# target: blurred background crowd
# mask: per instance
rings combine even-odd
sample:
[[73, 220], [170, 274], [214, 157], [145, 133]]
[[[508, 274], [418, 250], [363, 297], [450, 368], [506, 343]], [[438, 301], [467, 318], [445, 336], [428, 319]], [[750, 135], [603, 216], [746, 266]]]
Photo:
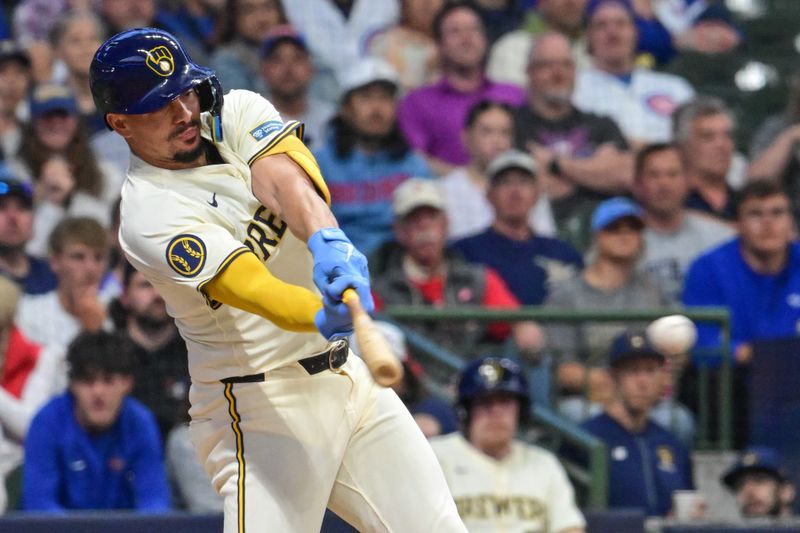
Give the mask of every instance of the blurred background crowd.
[[[128, 147], [96, 111], [87, 81], [93, 53], [107, 37], [127, 28], [151, 26], [174, 33], [197, 63], [213, 67], [225, 91], [243, 88], [266, 96], [285, 120], [299, 120], [332, 194], [334, 214], [355, 245], [368, 255], [378, 311], [388, 318], [399, 305], [440, 313], [407, 315], [384, 326], [408, 373], [398, 391], [428, 437], [457, 434], [480, 452], [502, 462], [513, 439], [542, 434], [527, 412], [532, 404], [553, 414], [557, 426], [596, 436], [608, 450], [603, 506], [642, 509], [648, 516], [675, 516], [673, 492], [700, 489], [705, 498], [744, 516], [791, 517], [800, 469], [800, 397], [791, 382], [800, 366], [800, 253], [795, 226], [800, 215], [800, 2], [792, 0], [89, 0], [6, 0], [0, 3], [0, 476], [6, 481], [0, 503], [7, 510], [113, 509], [219, 511], [221, 505], [194, 456], [188, 436], [188, 376], [185, 346], [155, 289], [126, 263], [117, 241], [119, 196], [128, 163]], [[696, 308], [725, 309], [728, 323], [698, 320], [698, 343], [689, 354], [662, 353], [639, 334], [653, 309], [667, 314]], [[565, 481], [551, 513], [575, 518], [557, 530], [584, 530], [582, 515], [560, 506], [593, 502], [578, 482], [575, 496], [559, 462], [536, 456], [545, 474]], [[500, 321], [447, 314], [460, 308], [514, 312], [531, 307], [540, 313]], [[586, 465], [586, 452], [559, 444], [548, 446], [565, 464]], [[456, 386], [480, 372], [488, 399]], [[465, 449], [435, 440], [443, 466]], [[465, 518], [482, 504], [468, 494], [458, 504]], [[479, 423], [484, 410], [499, 421], [512, 403], [510, 424]], [[461, 376], [460, 367], [487, 353], [492, 357]], [[443, 372], [442, 361], [459, 361]], [[694, 517], [710, 515], [698, 505]]]

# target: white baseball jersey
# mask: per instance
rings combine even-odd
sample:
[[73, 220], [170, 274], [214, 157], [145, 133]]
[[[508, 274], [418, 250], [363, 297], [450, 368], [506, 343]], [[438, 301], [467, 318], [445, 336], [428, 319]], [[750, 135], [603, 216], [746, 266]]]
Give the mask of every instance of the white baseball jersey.
[[573, 98], [574, 105], [583, 111], [608, 116], [613, 119], [629, 139], [648, 142], [666, 142], [672, 139], [671, 126], [671, 115], [678, 106], [694, 97], [694, 90], [686, 80], [678, 76], [638, 68], [633, 71], [629, 82], [624, 81], [618, 77], [592, 67], [578, 70]]
[[[251, 163], [301, 126], [295, 122], [283, 123], [272, 105], [258, 95], [243, 90], [227, 93], [222, 118], [223, 140], [214, 142], [225, 163], [177, 171], [156, 168], [133, 156], [122, 198], [120, 240], [128, 258], [152, 283], [165, 300], [187, 344], [192, 382], [190, 435], [200, 461], [223, 500], [225, 533], [268, 531], [293, 532], [319, 531], [326, 505], [363, 531], [430, 531], [460, 533], [465, 531], [430, 446], [395, 393], [374, 383], [364, 363], [353, 355], [339, 370], [310, 374], [295, 361], [324, 350], [327, 344], [321, 334], [284, 331], [262, 317], [208, 300], [201, 289], [237, 257], [251, 249], [278, 279], [318, 292], [312, 279], [313, 261], [305, 243], [293, 236], [285, 223], [260, 204], [251, 191]], [[399, 495], [386, 484], [388, 478], [408, 487]], [[202, 137], [211, 140], [209, 124], [202, 124]]]
[[460, 515], [470, 533], [557, 533], [568, 529], [585, 527], [585, 520], [575, 504], [573, 489], [563, 468], [553, 454], [541, 448], [514, 440], [509, 456], [499, 461], [483, 453], [471, 445], [461, 434], [456, 433], [431, 439], [431, 444], [443, 470]]
[[[259, 95], [248, 91], [234, 90], [226, 95], [222, 120], [223, 140], [214, 143], [227, 164], [214, 164], [183, 170], [169, 170], [155, 167], [132, 155], [130, 167], [122, 192], [120, 242], [129, 260], [155, 287], [165, 300], [170, 315], [174, 317], [188, 348], [190, 372], [194, 381], [211, 382], [229, 377], [255, 374], [277, 368], [324, 349], [327, 343], [319, 333], [299, 333], [282, 330], [260, 316], [207, 299], [201, 289], [240, 254], [252, 250], [267, 266], [272, 274], [285, 282], [304, 287], [318, 293], [312, 278], [313, 261], [305, 243], [288, 231], [286, 223], [263, 207], [252, 193], [250, 164], [286, 136], [295, 134], [300, 126], [297, 122], [283, 123], [274, 107]], [[201, 133], [204, 138], [211, 140], [208, 116], [203, 114]]]

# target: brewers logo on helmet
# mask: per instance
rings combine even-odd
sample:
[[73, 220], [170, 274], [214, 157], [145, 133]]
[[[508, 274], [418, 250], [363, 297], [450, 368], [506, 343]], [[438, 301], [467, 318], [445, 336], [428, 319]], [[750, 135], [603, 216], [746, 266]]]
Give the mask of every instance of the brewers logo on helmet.
[[481, 396], [496, 392], [507, 392], [516, 395], [520, 401], [520, 413], [523, 414], [527, 412], [530, 402], [527, 382], [522, 367], [515, 361], [507, 357], [485, 356], [470, 363], [463, 371], [458, 386], [458, 404], [468, 411], [473, 400]]
[[125, 31], [111, 37], [97, 50], [90, 67], [90, 87], [96, 107], [104, 116], [108, 113], [133, 114], [150, 113], [162, 108], [188, 90], [193, 89], [198, 95], [201, 111], [210, 113], [212, 117], [212, 131], [216, 140], [222, 140], [222, 132], [220, 120], [223, 102], [222, 88], [213, 70], [195, 64], [175, 37], [169, 33], [155, 28], [140, 28]]

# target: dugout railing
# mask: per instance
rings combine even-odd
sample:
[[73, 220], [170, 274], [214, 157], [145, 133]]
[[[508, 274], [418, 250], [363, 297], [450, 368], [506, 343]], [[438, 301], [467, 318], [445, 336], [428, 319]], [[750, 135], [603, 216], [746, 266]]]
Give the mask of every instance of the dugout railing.
[[[411, 324], [430, 323], [438, 321], [467, 322], [512, 322], [532, 320], [541, 324], [630, 323], [645, 324], [663, 316], [680, 312], [697, 323], [718, 325], [721, 330], [721, 342], [719, 350], [720, 364], [715, 369], [703, 364], [696, 367], [697, 375], [697, 435], [694, 448], [705, 450], [727, 450], [732, 448], [732, 431], [733, 389], [729, 313], [725, 308], [658, 309], [634, 311], [589, 311], [557, 310], [540, 307], [525, 307], [515, 310], [487, 309], [475, 306], [441, 309], [412, 306], [389, 306], [382, 312], [381, 317], [392, 321], [403, 329], [412, 352], [420, 358], [427, 371], [426, 384], [438, 395], [453, 398], [453, 378], [465, 362], [486, 351], [485, 347], [470, 346], [462, 350], [446, 349], [418, 332]], [[550, 409], [534, 403], [532, 414], [534, 422], [546, 430], [545, 434], [549, 440], [545, 444], [554, 449], [564, 442], [583, 450], [589, 458], [589, 468], [583, 468], [575, 464], [565, 464], [570, 475], [586, 496], [585, 505], [595, 508], [604, 508], [607, 501], [607, 469], [605, 448], [602, 443]], [[712, 406], [716, 406], [716, 413], [711, 412]], [[713, 393], [716, 401], [711, 402]]]

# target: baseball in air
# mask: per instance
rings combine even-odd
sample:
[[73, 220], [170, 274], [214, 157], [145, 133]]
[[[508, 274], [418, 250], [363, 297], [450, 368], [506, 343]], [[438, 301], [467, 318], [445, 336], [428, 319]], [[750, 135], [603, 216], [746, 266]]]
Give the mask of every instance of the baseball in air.
[[653, 346], [665, 355], [676, 355], [685, 353], [693, 347], [697, 340], [697, 332], [695, 324], [685, 316], [681, 315], [670, 315], [658, 319], [654, 321], [647, 327], [646, 332], [648, 339]]

